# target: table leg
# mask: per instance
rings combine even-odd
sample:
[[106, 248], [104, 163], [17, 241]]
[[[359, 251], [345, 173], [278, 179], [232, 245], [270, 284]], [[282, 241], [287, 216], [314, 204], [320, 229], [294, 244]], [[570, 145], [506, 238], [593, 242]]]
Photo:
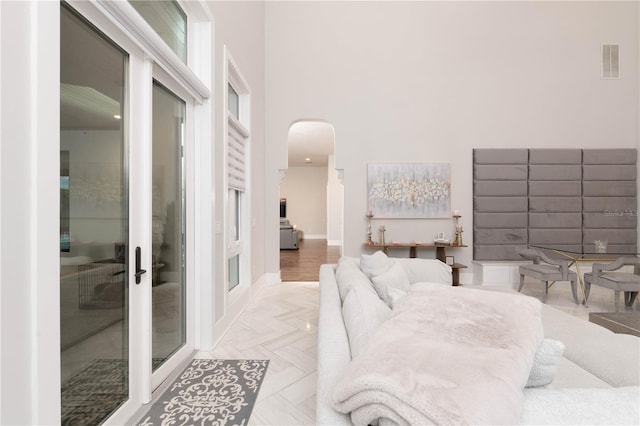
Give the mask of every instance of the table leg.
[[586, 295], [584, 283], [582, 274], [579, 267], [579, 259], [574, 259], [574, 263], [576, 267], [576, 271], [578, 278], [582, 295], [583, 297], [583, 305], [588, 308], [587, 300]]
[[555, 252], [563, 256], [572, 260], [568, 266], [569, 268], [575, 264], [576, 268], [576, 272], [578, 279], [580, 287], [581, 292], [583, 297], [583, 305], [588, 308], [584, 283], [582, 275], [580, 271], [579, 265], [579, 261], [583, 259], [572, 257], [563, 252], [556, 250], [552, 250]]
[[453, 268], [452, 271], [452, 285], [455, 286], [459, 286], [460, 282], [460, 273], [458, 268]]

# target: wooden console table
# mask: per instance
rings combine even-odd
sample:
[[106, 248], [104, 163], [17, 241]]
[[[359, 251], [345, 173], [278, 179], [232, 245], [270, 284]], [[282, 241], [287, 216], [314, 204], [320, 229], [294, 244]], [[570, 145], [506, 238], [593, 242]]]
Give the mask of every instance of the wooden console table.
[[[381, 250], [388, 255], [389, 248], [409, 248], [409, 258], [417, 258], [417, 249], [421, 248], [432, 249], [436, 249], [436, 259], [440, 260], [441, 262], [446, 263], [446, 248], [463, 248], [469, 246], [463, 245], [440, 244], [428, 243], [388, 243], [384, 244], [376, 243], [365, 243], [364, 246], [368, 248], [372, 248]], [[460, 283], [460, 277], [459, 270], [468, 266], [459, 263], [455, 263], [451, 265], [452, 271], [452, 281], [453, 286], [458, 286]]]

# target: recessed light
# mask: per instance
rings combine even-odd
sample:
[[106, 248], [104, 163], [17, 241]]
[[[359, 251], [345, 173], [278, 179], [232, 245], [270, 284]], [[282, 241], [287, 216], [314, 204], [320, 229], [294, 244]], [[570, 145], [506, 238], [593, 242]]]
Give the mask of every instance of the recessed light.
[[312, 163], [311, 158], [308, 157], [304, 160], [308, 163], [311, 163], [311, 161]]
[[116, 119], [121, 119], [121, 116], [116, 114], [117, 115], [112, 116]]

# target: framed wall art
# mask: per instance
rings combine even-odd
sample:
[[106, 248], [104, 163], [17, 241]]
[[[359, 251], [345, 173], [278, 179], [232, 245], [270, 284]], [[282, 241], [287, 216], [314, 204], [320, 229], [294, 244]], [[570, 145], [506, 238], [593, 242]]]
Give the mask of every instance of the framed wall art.
[[451, 218], [450, 197], [450, 163], [423, 163], [421, 164], [368, 164], [367, 170], [368, 194], [368, 210], [377, 218]]

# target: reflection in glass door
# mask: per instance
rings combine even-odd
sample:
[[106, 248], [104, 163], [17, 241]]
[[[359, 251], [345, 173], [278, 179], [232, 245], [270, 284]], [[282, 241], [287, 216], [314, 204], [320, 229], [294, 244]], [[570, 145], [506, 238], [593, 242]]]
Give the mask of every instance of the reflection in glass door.
[[99, 424], [128, 399], [128, 263], [128, 190], [123, 117], [128, 56], [105, 36], [63, 3], [61, 7], [60, 94], [60, 278], [62, 424]]
[[154, 82], [153, 91], [153, 134], [152, 149], [153, 153], [152, 184], [152, 257], [153, 268], [152, 289], [152, 353], [154, 370], [186, 343], [185, 267], [185, 243], [184, 154], [183, 149], [185, 114], [186, 109], [185, 102], [159, 83]]

